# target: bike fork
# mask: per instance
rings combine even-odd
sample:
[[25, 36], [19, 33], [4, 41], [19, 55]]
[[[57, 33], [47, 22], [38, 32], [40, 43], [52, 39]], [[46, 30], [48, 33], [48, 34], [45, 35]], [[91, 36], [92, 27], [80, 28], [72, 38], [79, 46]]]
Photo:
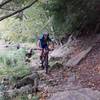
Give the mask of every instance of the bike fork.
[[48, 74], [48, 54], [45, 61], [45, 66], [46, 74]]

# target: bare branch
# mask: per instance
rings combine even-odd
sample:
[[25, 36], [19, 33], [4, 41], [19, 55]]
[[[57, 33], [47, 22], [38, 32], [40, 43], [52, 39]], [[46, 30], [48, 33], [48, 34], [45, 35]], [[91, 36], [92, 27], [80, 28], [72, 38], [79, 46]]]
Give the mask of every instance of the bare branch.
[[15, 10], [10, 8], [6, 8], [2, 7], [1, 9], [0, 7], [1, 10], [10, 11], [15, 11]]
[[2, 7], [8, 3], [12, 1], [13, 0], [6, 0], [6, 1], [0, 4], [0, 9]]
[[21, 12], [26, 9], [30, 7], [39, 0], [34, 0], [36, 1], [33, 1], [28, 5], [16, 11], [4, 16], [0, 17], [0, 21], [4, 20], [5, 19], [14, 15]]

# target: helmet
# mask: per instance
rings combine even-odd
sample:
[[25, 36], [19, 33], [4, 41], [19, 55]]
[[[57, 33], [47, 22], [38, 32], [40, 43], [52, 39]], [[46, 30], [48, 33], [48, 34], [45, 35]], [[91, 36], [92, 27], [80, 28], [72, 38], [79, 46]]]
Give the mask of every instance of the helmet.
[[49, 35], [48, 32], [44, 32], [43, 35]]

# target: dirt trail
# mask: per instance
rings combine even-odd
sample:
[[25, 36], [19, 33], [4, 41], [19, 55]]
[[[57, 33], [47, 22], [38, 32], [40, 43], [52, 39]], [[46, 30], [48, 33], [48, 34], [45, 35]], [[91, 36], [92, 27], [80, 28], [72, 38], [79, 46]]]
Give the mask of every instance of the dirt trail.
[[[56, 69], [52, 71], [47, 75], [42, 76], [42, 84], [40, 86], [43, 94], [42, 94], [45, 99], [43, 100], [100, 100], [100, 92], [96, 90], [94, 90], [90, 88], [83, 88], [83, 86], [76, 81], [76, 74], [69, 71], [65, 70], [62, 68], [60, 69]], [[43, 74], [42, 72], [41, 76]]]
[[[74, 57], [78, 55], [78, 54], [84, 50], [86, 50], [88, 47], [93, 46], [93, 49], [89, 53], [78, 65], [74, 66], [73, 67], [72, 69], [68, 71], [67, 69], [58, 69], [52, 70], [49, 76], [45, 76], [47, 77], [43, 80], [49, 80], [45, 83], [49, 83], [43, 86], [46, 86], [42, 88], [48, 93], [48, 97], [51, 97], [45, 100], [100, 100], [100, 35], [96, 35], [98, 36], [84, 37], [82, 37], [74, 41], [74, 45], [72, 42], [71, 46], [73, 47], [73, 51], [70, 55], [69, 59]], [[65, 63], [67, 60], [67, 56], [66, 58], [64, 57]], [[73, 88], [73, 89], [70, 88], [74, 87]], [[73, 85], [70, 85], [71, 84]]]
[[[100, 91], [97, 91], [100, 90], [100, 54], [100, 48], [99, 44], [100, 36], [96, 36], [94, 37], [86, 38], [81, 38], [77, 40], [74, 41], [74, 44], [71, 44], [72, 49], [73, 49], [71, 53], [72, 54], [68, 53], [65, 55], [68, 56], [70, 55], [69, 59], [74, 57], [80, 53], [82, 51], [87, 49], [88, 47], [93, 45], [94, 44], [95, 44], [95, 45], [92, 50], [85, 59], [82, 60], [79, 65], [73, 67], [76, 67], [72, 69], [65, 68], [59, 67], [61, 68], [53, 68], [48, 75], [44, 74], [44, 70], [40, 70], [39, 67], [39, 61], [38, 56], [39, 58], [39, 52], [37, 51], [34, 59], [32, 60], [30, 68], [34, 73], [34, 70], [38, 70], [39, 73], [41, 78], [40, 79], [39, 89], [42, 91], [41, 94], [41, 98], [44, 100], [100, 100]], [[7, 49], [3, 46], [5, 45], [1, 43], [0, 46], [0, 52], [5, 50]], [[65, 62], [67, 61], [67, 57], [64, 57]], [[97, 42], [96, 44], [94, 43], [96, 42]], [[66, 47], [65, 51], [67, 49]], [[94, 89], [95, 89], [97, 90], [93, 90]]]

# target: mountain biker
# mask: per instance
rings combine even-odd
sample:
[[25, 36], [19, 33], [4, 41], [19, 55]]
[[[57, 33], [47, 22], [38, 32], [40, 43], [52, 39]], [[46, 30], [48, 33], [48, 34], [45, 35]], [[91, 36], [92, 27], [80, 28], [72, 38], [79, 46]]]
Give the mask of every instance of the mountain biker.
[[[48, 32], [44, 32], [42, 37], [39, 39], [38, 44], [38, 48], [41, 49], [40, 60], [41, 60], [41, 64], [44, 65], [42, 63], [42, 59], [44, 52], [48, 54], [49, 52], [49, 46], [51, 42], [54, 49], [53, 43], [49, 36]], [[43, 67], [44, 66], [42, 66], [42, 67]]]

